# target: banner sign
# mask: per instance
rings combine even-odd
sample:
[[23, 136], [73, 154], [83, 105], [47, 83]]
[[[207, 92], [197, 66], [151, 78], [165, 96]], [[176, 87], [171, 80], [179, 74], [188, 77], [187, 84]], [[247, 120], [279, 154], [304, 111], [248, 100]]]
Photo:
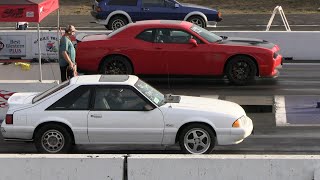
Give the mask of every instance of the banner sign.
[[26, 55], [26, 36], [24, 35], [1, 35], [0, 38], [0, 56], [13, 57], [25, 57]]
[[[58, 54], [58, 43], [57, 34], [49, 33], [41, 33], [40, 42], [41, 54], [43, 57], [56, 58], [57, 58]], [[39, 54], [38, 45], [38, 37], [34, 33], [32, 40], [32, 48], [34, 52], [34, 56], [36, 56]]]

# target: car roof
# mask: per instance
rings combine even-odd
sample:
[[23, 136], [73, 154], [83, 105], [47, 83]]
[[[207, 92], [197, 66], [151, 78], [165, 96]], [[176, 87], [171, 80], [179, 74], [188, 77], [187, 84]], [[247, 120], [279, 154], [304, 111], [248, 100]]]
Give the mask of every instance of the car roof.
[[106, 84], [111, 85], [129, 85], [134, 86], [134, 85], [138, 80], [139, 79], [137, 76], [131, 75], [83, 75], [72, 78], [70, 81], [70, 84], [87, 85], [97, 85], [101, 84], [106, 85]]
[[173, 27], [184, 27], [188, 28], [194, 24], [191, 23], [186, 21], [170, 20], [145, 20], [143, 21], [138, 21], [134, 23], [132, 23], [132, 26], [149, 26], [166, 27], [168, 28]]

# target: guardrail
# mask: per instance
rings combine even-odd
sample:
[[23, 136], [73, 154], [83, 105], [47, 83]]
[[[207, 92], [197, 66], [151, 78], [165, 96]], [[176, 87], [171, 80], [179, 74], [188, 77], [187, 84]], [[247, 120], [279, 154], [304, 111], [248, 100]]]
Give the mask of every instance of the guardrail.
[[[281, 49], [281, 54], [288, 59], [297, 60], [320, 60], [320, 52], [318, 48], [320, 40], [320, 31], [246, 31], [216, 31], [216, 35], [231, 36], [246, 37], [262, 39], [278, 44]], [[27, 30], [25, 31], [0, 31], [0, 59], [16, 58], [18, 57], [24, 59], [38, 59], [38, 40], [37, 31]], [[57, 32], [44, 30], [41, 32], [40, 45], [43, 59], [58, 59], [58, 45]], [[82, 33], [93, 34], [110, 33], [110, 31], [79, 31], [78, 34]]]

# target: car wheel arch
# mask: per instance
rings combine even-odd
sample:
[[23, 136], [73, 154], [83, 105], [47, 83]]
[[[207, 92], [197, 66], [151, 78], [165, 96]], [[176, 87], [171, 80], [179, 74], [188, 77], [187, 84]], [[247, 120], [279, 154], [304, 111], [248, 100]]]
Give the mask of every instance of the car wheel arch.
[[107, 24], [109, 23], [110, 19], [111, 19], [116, 16], [121, 16], [127, 19], [129, 23], [132, 23], [133, 22], [130, 15], [126, 12], [121, 10], [116, 10], [109, 14], [106, 20]]
[[75, 144], [75, 141], [74, 134], [70, 126], [62, 122], [52, 121], [46, 121], [48, 122], [43, 122], [39, 124], [38, 124], [33, 133], [33, 135], [32, 139], [34, 139], [37, 132], [43, 127], [47, 125], [52, 124], [58, 125], [64, 127], [68, 132], [71, 135], [73, 144]]
[[224, 65], [223, 73], [226, 74], [227, 66], [229, 62], [233, 59], [237, 57], [244, 56], [250, 58], [254, 63], [256, 67], [257, 71], [256, 76], [259, 76], [260, 75], [260, 71], [259, 66], [257, 61], [253, 56], [246, 54], [236, 54], [231, 56], [226, 60], [226, 61]]
[[182, 133], [182, 130], [189, 126], [193, 124], [201, 124], [207, 126], [211, 129], [215, 136], [217, 136], [216, 131], [214, 127], [214, 126], [209, 123], [200, 121], [195, 121], [191, 122], [188, 122], [179, 127], [177, 134], [176, 132], [175, 142], [176, 144], [179, 140], [179, 138], [181, 131]]
[[206, 15], [203, 13], [199, 11], [194, 11], [189, 13], [185, 16], [184, 21], [187, 21], [190, 17], [195, 16], [199, 16], [203, 18], [206, 24], [207, 24], [208, 20]]
[[105, 61], [109, 58], [113, 57], [114, 56], [120, 56], [126, 58], [127, 60], [130, 64], [132, 68], [132, 73], [133, 75], [135, 71], [134, 66], [131, 59], [127, 56], [122, 54], [109, 54], [105, 56], [101, 59], [101, 60], [99, 64], [99, 72], [103, 71], [102, 70], [102, 66], [104, 62]]

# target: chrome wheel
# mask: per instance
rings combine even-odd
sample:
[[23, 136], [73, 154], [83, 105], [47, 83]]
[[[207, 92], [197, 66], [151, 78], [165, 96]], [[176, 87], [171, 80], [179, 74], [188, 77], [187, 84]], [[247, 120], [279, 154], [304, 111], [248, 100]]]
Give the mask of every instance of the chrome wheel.
[[204, 129], [198, 128], [193, 128], [195, 129], [191, 129], [185, 134], [184, 139], [184, 146], [188, 152], [192, 153], [193, 154], [202, 154], [206, 152], [209, 148], [211, 144], [211, 142], [210, 135]]
[[41, 144], [42, 146], [47, 152], [52, 153], [56, 153], [60, 151], [64, 147], [65, 143], [65, 139], [62, 133], [56, 130], [47, 130], [43, 135], [41, 139]]
[[115, 30], [121, 28], [121, 27], [126, 25], [126, 21], [125, 23], [122, 19], [115, 19], [112, 23], [112, 30]]

